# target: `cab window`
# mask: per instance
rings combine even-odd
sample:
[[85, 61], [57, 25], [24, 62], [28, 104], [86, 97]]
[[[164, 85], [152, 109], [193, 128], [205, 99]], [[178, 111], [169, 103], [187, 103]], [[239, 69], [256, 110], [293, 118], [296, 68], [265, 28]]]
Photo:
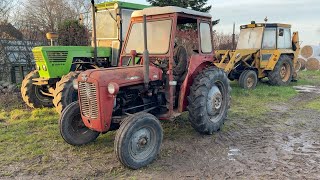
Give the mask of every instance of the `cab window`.
[[263, 38], [262, 49], [276, 49], [276, 39], [277, 29], [275, 28], [265, 28], [264, 34]]
[[291, 33], [289, 28], [280, 28], [282, 27], [278, 28], [278, 48], [281, 49], [291, 49], [292, 47], [291, 37]]
[[200, 37], [201, 45], [201, 49], [203, 53], [211, 53], [212, 51], [211, 33], [210, 27], [211, 26], [207, 23], [200, 23]]

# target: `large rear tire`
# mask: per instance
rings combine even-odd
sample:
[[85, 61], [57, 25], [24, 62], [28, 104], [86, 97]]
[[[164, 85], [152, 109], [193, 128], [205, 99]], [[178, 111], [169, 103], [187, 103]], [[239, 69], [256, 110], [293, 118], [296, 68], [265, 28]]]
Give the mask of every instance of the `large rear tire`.
[[116, 134], [114, 146], [116, 155], [121, 163], [127, 167], [134, 169], [138, 169], [147, 165], [151, 163], [156, 157], [159, 153], [163, 137], [163, 130], [159, 121], [156, 117], [148, 113], [142, 112], [141, 113], [137, 113], [127, 117], [123, 122], [120, 127]]
[[69, 144], [77, 146], [87, 144], [93, 141], [98, 137], [100, 133], [92, 130], [85, 126], [85, 125], [82, 120], [80, 111], [80, 107], [78, 101], [75, 101], [68, 105], [63, 111], [60, 117], [59, 123], [60, 133], [63, 139]]
[[294, 69], [293, 66], [293, 61], [290, 57], [286, 55], [282, 55], [275, 66], [273, 70], [268, 73], [269, 83], [272, 85], [285, 86], [289, 84], [291, 82]]
[[216, 131], [218, 131], [223, 124], [227, 115], [230, 103], [230, 94], [231, 88], [227, 77], [224, 71], [220, 69], [213, 67], [209, 67], [201, 72], [194, 80], [194, 82], [190, 90], [190, 94], [188, 98], [189, 106], [188, 105], [189, 115], [189, 120], [196, 131], [206, 134], [211, 134]]
[[24, 101], [29, 107], [34, 108], [49, 107], [53, 107], [52, 97], [48, 96], [43, 94], [43, 92], [47, 91], [46, 88], [48, 87], [35, 85], [33, 84], [33, 80], [34, 78], [38, 78], [40, 77], [38, 71], [36, 70], [34, 70], [27, 75], [22, 82], [21, 89], [21, 91], [22, 97]]
[[61, 80], [56, 83], [56, 88], [53, 94], [54, 96], [53, 102], [57, 112], [61, 114], [64, 108], [71, 103], [77, 101], [78, 99], [78, 92], [73, 86], [73, 80], [77, 78], [80, 72], [71, 72], [61, 78]]

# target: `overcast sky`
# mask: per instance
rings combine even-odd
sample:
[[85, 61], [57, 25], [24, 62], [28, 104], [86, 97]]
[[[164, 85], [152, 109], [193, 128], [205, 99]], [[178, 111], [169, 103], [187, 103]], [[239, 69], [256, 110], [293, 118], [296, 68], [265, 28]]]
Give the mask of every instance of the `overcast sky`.
[[[210, 13], [216, 19], [220, 19], [220, 23], [214, 27], [217, 32], [232, 33], [232, 25], [234, 21], [236, 24], [236, 30], [238, 31], [240, 25], [250, 23], [252, 19], [258, 22], [262, 22], [267, 15], [269, 22], [282, 23], [287, 23], [292, 24], [293, 31], [299, 31], [300, 39], [303, 43], [303, 45], [310, 44], [320, 44], [320, 0], [209, 0], [208, 3], [213, 6]], [[126, 0], [124, 1], [136, 3], [148, 4], [145, 0]]]

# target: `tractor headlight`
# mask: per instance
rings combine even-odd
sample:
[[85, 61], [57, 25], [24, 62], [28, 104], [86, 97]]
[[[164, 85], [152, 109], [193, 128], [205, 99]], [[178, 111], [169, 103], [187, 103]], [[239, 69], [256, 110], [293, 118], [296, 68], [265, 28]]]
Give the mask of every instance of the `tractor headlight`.
[[47, 71], [47, 67], [44, 65], [42, 65], [42, 69], [45, 71]]
[[112, 82], [110, 83], [109, 83], [107, 88], [109, 93], [112, 95], [116, 94], [118, 92], [119, 88], [118, 84]]
[[38, 65], [36, 65], [36, 70], [40, 71], [38, 70], [40, 70], [40, 66]]
[[78, 90], [78, 81], [79, 80], [75, 79], [71, 82], [73, 83], [73, 88], [77, 90]]

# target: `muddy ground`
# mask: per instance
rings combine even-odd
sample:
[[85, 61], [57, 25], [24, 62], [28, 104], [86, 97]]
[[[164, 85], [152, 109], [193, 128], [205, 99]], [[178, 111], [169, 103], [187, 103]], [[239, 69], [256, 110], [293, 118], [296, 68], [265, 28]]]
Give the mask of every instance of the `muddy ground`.
[[[60, 140], [53, 146], [57, 146], [57, 150], [52, 152], [52, 158], [49, 163], [40, 157], [32, 161], [12, 163], [2, 169], [0, 179], [63, 179], [67, 178], [74, 179], [81, 179], [85, 178], [96, 179], [209, 179], [320, 179], [320, 126], [319, 111], [301, 107], [320, 96], [317, 91], [310, 91], [300, 93], [285, 103], [269, 103], [268, 108], [272, 110], [255, 120], [255, 117], [245, 118], [234, 115], [229, 116], [223, 129], [212, 136], [201, 135], [195, 132], [188, 123], [182, 123], [179, 119], [175, 122], [168, 122], [163, 126], [174, 126], [166, 131], [160, 155], [150, 166], [135, 171], [122, 167], [110, 150], [101, 149], [99, 154], [94, 151], [87, 150], [84, 158], [79, 158], [79, 155], [65, 149], [61, 150], [58, 147]], [[106, 140], [102, 138], [105, 146], [113, 146], [112, 136]], [[43, 166], [43, 171], [34, 172], [30, 166], [36, 167]]]

